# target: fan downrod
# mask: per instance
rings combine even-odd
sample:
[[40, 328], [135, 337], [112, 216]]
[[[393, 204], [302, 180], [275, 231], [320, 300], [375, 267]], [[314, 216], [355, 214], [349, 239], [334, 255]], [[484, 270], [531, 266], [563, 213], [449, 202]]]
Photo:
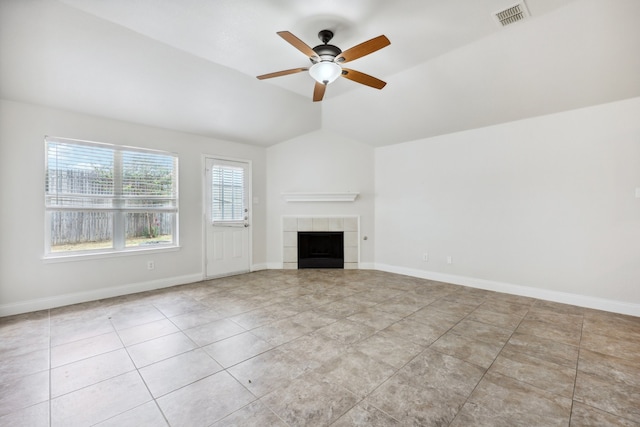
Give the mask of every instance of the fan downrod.
[[318, 37], [322, 42], [322, 43], [326, 45], [333, 38], [334, 34], [332, 31], [328, 30], [324, 29], [326, 30], [322, 30], [318, 33]]

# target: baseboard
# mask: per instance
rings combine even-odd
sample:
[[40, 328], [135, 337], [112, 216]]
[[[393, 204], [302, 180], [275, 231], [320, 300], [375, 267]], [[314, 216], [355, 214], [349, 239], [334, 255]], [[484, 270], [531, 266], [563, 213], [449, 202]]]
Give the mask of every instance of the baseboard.
[[49, 309], [68, 305], [103, 299], [164, 288], [174, 286], [202, 281], [202, 274], [198, 274], [188, 275], [161, 279], [119, 286], [66, 294], [18, 302], [17, 303], [0, 305], [0, 317], [13, 315]]
[[270, 262], [272, 263], [267, 263], [267, 269], [278, 270], [280, 270], [284, 268], [284, 266], [282, 262]]
[[263, 263], [259, 264], [254, 264], [250, 267], [250, 271], [252, 272], [265, 270], [269, 269], [268, 263]]
[[640, 317], [640, 304], [635, 304], [622, 301], [612, 300], [563, 292], [493, 281], [463, 276], [453, 275], [376, 263], [374, 269], [382, 271], [465, 286], [504, 293], [535, 298], [543, 300], [569, 304], [582, 307]]
[[[536, 288], [463, 276], [454, 275], [375, 263], [360, 263], [360, 269], [368, 269], [382, 271], [476, 288], [551, 301], [628, 315], [640, 317], [640, 305], [626, 302]], [[148, 291], [202, 281], [201, 274], [193, 274], [125, 285], [67, 294], [0, 305], [0, 317], [9, 316], [91, 301]], [[268, 269], [282, 269], [282, 263], [265, 263], [253, 265], [251, 271], [258, 271]]]
[[375, 263], [368, 263], [360, 262], [359, 265], [359, 269], [364, 270], [376, 270]]

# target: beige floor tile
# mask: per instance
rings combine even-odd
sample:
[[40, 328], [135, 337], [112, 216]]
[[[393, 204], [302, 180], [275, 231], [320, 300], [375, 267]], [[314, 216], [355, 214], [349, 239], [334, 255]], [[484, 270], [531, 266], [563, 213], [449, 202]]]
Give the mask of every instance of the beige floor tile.
[[582, 349], [579, 357], [578, 370], [583, 373], [595, 376], [606, 381], [619, 382], [627, 385], [631, 387], [640, 388], [640, 363], [617, 357]]
[[269, 350], [273, 348], [272, 345], [249, 332], [245, 332], [208, 345], [202, 348], [225, 368], [230, 367]]
[[517, 328], [517, 332], [532, 335], [570, 345], [577, 346], [580, 344], [581, 336], [581, 327], [568, 327], [563, 324], [545, 322], [537, 320], [532, 320], [525, 317]]
[[232, 413], [255, 400], [254, 396], [228, 373], [222, 371], [166, 395], [156, 401], [172, 427], [193, 427], [208, 426]]
[[388, 333], [393, 334], [407, 340], [424, 347], [431, 345], [434, 342], [451, 327], [446, 324], [440, 323], [429, 325], [407, 318], [406, 318], [395, 323], [383, 330]]
[[349, 410], [358, 402], [358, 398], [350, 392], [334, 383], [328, 382], [311, 373], [307, 374], [290, 383], [286, 388], [275, 391], [263, 397], [261, 401], [289, 425], [295, 426], [299, 425], [312, 426], [328, 426]]
[[505, 349], [501, 353], [492, 365], [489, 372], [498, 373], [537, 387], [546, 391], [569, 398], [573, 398], [574, 387], [576, 376], [576, 369], [540, 359], [523, 353]]
[[496, 357], [503, 347], [503, 344], [493, 344], [478, 340], [451, 332], [447, 332], [429, 347], [437, 351], [460, 359], [486, 369], [493, 363]]
[[347, 345], [356, 343], [374, 334], [376, 330], [369, 326], [346, 319], [344, 319], [317, 330], [317, 333], [321, 334]]
[[505, 345], [505, 349], [516, 351], [531, 355], [561, 365], [575, 368], [578, 360], [579, 347], [566, 344], [533, 335], [520, 333], [516, 331]]
[[225, 318], [222, 314], [212, 309], [208, 308], [206, 309], [187, 313], [172, 317], [169, 320], [175, 325], [182, 330], [190, 329]]
[[113, 307], [109, 312], [109, 317], [114, 327], [118, 330], [125, 329], [163, 319], [166, 316], [151, 304], [132, 304], [119, 307]]
[[636, 340], [630, 341], [626, 338], [609, 335], [608, 336], [585, 332], [582, 337], [581, 346], [586, 349], [621, 358], [631, 361], [635, 363], [640, 363], [640, 340]]
[[349, 320], [361, 323], [365, 325], [373, 328], [378, 331], [386, 328], [396, 322], [402, 319], [402, 316], [382, 311], [372, 307], [370, 307], [365, 310], [352, 315], [346, 318]]
[[199, 311], [207, 308], [205, 305], [193, 298], [184, 294], [175, 292], [169, 292], [165, 298], [162, 298], [153, 302], [153, 306], [161, 312], [165, 317], [172, 317], [196, 311]]
[[355, 303], [351, 301], [345, 301], [343, 298], [317, 307], [314, 312], [338, 319], [342, 319], [365, 310], [370, 306], [368, 304], [364, 304], [360, 302]]
[[42, 349], [27, 353], [1, 357], [2, 363], [0, 363], [0, 377], [3, 381], [7, 381], [32, 374], [49, 369], [49, 360], [50, 358], [49, 349]]
[[494, 310], [489, 306], [485, 305], [485, 303], [472, 312], [467, 318], [467, 319], [492, 325], [507, 329], [512, 331], [516, 329], [524, 317], [525, 313], [516, 312], [514, 313], [506, 313]]
[[119, 336], [125, 346], [129, 346], [149, 340], [174, 333], [180, 331], [169, 319], [163, 319], [157, 321], [117, 331]]
[[21, 315], [0, 318], [0, 426], [100, 425], [105, 426], [212, 426], [323, 425], [349, 426], [437, 425], [466, 426], [640, 426], [640, 318], [371, 270], [266, 270]]
[[275, 346], [281, 345], [313, 331], [314, 328], [297, 323], [291, 318], [286, 318], [252, 330], [253, 334]]
[[366, 354], [397, 369], [399, 369], [424, 350], [424, 347], [384, 331], [381, 331], [363, 340], [352, 346], [353, 349]]
[[263, 307], [247, 312], [231, 317], [230, 319], [247, 330], [253, 329], [285, 318], [291, 317], [297, 314], [297, 311], [275, 305], [272, 305]]
[[92, 425], [120, 414], [152, 400], [151, 396], [138, 373], [133, 371], [61, 396], [51, 400], [51, 427], [64, 426], [75, 426]]
[[197, 349], [164, 360], [145, 367], [139, 371], [153, 396], [157, 398], [182, 387], [197, 381], [224, 369], [203, 350]]
[[80, 360], [116, 350], [123, 347], [122, 343], [118, 336], [114, 331], [106, 334], [92, 337], [61, 345], [51, 347], [51, 367], [53, 368]]
[[191, 328], [183, 331], [186, 335], [198, 345], [203, 346], [213, 343], [244, 332], [247, 330], [232, 321], [227, 319], [222, 319]]
[[429, 326], [435, 326], [441, 329], [448, 330], [461, 320], [457, 314], [453, 314], [436, 310], [433, 305], [429, 305], [406, 317], [407, 319], [414, 320]]
[[428, 349], [413, 359], [398, 372], [398, 376], [408, 382], [420, 387], [428, 387], [443, 391], [451, 391], [462, 396], [468, 396], [474, 389], [485, 373], [485, 369], [479, 367], [454, 357], [440, 353], [430, 349]]
[[306, 311], [299, 313], [294, 316], [290, 318], [291, 321], [304, 327], [314, 330], [321, 328], [337, 321], [339, 319], [327, 314], [315, 310], [311, 311]]
[[120, 349], [105, 353], [58, 367], [51, 370], [51, 396], [54, 398], [120, 375], [135, 370], [135, 367], [125, 349]]
[[228, 416], [213, 424], [212, 427], [241, 427], [263, 427], [267, 426], [272, 427], [287, 427], [287, 424], [283, 421], [268, 408], [259, 401], [256, 401], [240, 409]]
[[400, 422], [382, 411], [366, 403], [362, 402], [355, 406], [334, 423], [331, 427], [386, 427], [401, 426]]
[[640, 388], [629, 385], [623, 382], [618, 382], [605, 379], [578, 371], [576, 382], [574, 399], [577, 401], [611, 414], [640, 423]]
[[619, 417], [578, 402], [574, 402], [571, 417], [570, 427], [577, 427], [592, 426], [596, 427], [600, 426], [619, 427], [640, 427], [640, 423]]
[[139, 427], [143, 426], [164, 427], [169, 426], [155, 401], [151, 401], [124, 412], [97, 424], [96, 427]]
[[278, 347], [278, 349], [284, 352], [301, 363], [307, 369], [314, 369], [342, 354], [344, 354], [349, 350], [349, 345], [315, 332], [297, 338]]
[[381, 410], [392, 417], [400, 421], [401, 425], [420, 426], [427, 426], [448, 425], [453, 419], [465, 402], [466, 397], [458, 394], [449, 389], [441, 390], [428, 386], [422, 387], [407, 381], [406, 375], [396, 375], [386, 382], [365, 399], [365, 402]]
[[278, 349], [274, 349], [254, 357], [244, 362], [238, 364], [232, 367], [227, 370], [237, 381], [250, 391], [258, 398], [270, 392], [284, 387], [304, 372], [304, 365]]
[[361, 398], [363, 398], [393, 375], [397, 370], [390, 365], [357, 350], [350, 350], [349, 352], [341, 355], [327, 362], [313, 371], [326, 380], [339, 385]]
[[197, 347], [183, 332], [178, 332], [173, 334], [168, 335], [134, 345], [127, 348], [127, 350], [136, 367], [140, 368], [191, 350]]
[[75, 319], [64, 319], [60, 321], [52, 321], [50, 335], [51, 345], [56, 346], [94, 337], [113, 332], [114, 328], [107, 316], [99, 316], [99, 317]]
[[536, 300], [531, 307], [537, 309], [541, 309], [558, 313], [563, 314], [583, 315], [586, 309], [579, 307], [561, 303], [554, 302], [552, 301]]
[[487, 374], [481, 381], [451, 425], [457, 426], [567, 426], [569, 422], [571, 409], [571, 399], [549, 393], [525, 383], [497, 374]]
[[45, 401], [10, 413], [4, 416], [0, 416], [0, 426], [17, 426], [40, 427], [49, 427], [49, 402]]
[[460, 335], [478, 340], [489, 344], [503, 346], [508, 341], [512, 334], [511, 330], [502, 328], [484, 323], [466, 319], [464, 319], [453, 327], [450, 332]]
[[430, 308], [441, 312], [450, 316], [450, 318], [454, 318], [458, 321], [467, 316], [479, 306], [481, 302], [471, 303], [464, 301], [457, 300], [454, 295], [450, 295], [435, 301], [428, 306]]
[[35, 374], [0, 382], [0, 417], [16, 411], [22, 410], [32, 405], [49, 400], [49, 371], [42, 371]]

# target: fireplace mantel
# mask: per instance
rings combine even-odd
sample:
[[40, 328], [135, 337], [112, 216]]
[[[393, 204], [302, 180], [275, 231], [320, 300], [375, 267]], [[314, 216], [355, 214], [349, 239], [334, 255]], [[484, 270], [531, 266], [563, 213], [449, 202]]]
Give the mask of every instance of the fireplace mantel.
[[353, 202], [360, 193], [348, 192], [292, 192], [288, 193], [281, 193], [286, 202]]

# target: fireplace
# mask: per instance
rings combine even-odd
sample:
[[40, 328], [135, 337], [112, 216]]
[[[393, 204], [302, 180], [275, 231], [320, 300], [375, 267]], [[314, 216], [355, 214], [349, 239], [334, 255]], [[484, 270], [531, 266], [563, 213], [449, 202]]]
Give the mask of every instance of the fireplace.
[[313, 231], [298, 231], [298, 269], [311, 268], [336, 268], [340, 269], [344, 268], [344, 232]]
[[298, 259], [299, 255], [298, 246], [298, 232], [339, 232], [343, 234], [343, 265], [336, 268], [351, 269], [359, 269], [359, 217], [355, 216], [324, 216], [316, 215], [314, 216], [283, 216], [282, 229], [283, 230], [282, 239], [283, 249], [282, 247], [283, 261], [282, 268], [287, 269], [298, 269]]

